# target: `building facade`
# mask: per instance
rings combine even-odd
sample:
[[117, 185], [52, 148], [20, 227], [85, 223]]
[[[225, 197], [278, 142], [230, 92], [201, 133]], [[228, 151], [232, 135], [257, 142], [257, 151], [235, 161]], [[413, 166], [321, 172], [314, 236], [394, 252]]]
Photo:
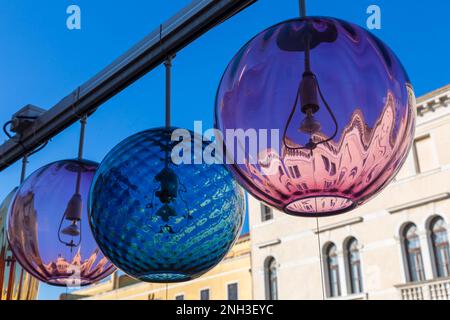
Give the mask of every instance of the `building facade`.
[[72, 293], [68, 295], [62, 295], [60, 299], [71, 300], [79, 299], [92, 300], [252, 300], [252, 287], [250, 244], [250, 237], [248, 234], [241, 237], [236, 243], [232, 249], [221, 263], [203, 276], [190, 282], [170, 284], [156, 284], [139, 282], [126, 275], [115, 275], [108, 281]]
[[250, 196], [249, 203], [252, 255], [253, 297], [257, 299], [450, 299], [450, 251], [449, 247], [450, 207], [450, 85], [418, 98], [416, 133], [414, 145], [406, 163], [393, 182], [375, 198], [363, 206], [349, 213], [339, 216], [317, 219], [292, 217], [265, 206]]
[[417, 109], [418, 114], [415, 141], [407, 161], [392, 183], [375, 198], [363, 206], [347, 214], [319, 219], [292, 217], [268, 207], [249, 196], [249, 207], [251, 238], [247, 235], [240, 239], [222, 263], [202, 277], [191, 282], [167, 285], [142, 283], [125, 276], [117, 276], [106, 282], [63, 296], [62, 299], [126, 299], [147, 300], [184, 299], [188, 300], [211, 299], [289, 299], [405, 299], [450, 299], [450, 133], [450, 85], [419, 98]]

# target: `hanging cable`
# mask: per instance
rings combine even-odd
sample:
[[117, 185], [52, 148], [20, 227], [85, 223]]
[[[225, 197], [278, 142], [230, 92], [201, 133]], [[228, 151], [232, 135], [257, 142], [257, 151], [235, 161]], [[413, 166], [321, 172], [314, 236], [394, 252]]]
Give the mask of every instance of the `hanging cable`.
[[[304, 69], [303, 76], [296, 94], [292, 109], [284, 129], [282, 141], [285, 148], [292, 152], [300, 150], [309, 150], [312, 158], [313, 152], [319, 145], [328, 143], [332, 141], [337, 137], [339, 130], [339, 125], [336, 116], [325, 97], [322, 91], [316, 75], [313, 71], [311, 65], [311, 48], [312, 34], [310, 33], [311, 23], [307, 21], [307, 26], [305, 30], [305, 34], [303, 39], [304, 45]], [[296, 113], [298, 105], [305, 116], [298, 129], [301, 133], [309, 134], [309, 141], [302, 147], [289, 146], [287, 132]], [[317, 134], [321, 131], [322, 125], [314, 116], [320, 109], [318, 96], [330, 116], [334, 126], [334, 132], [327, 138], [317, 141]], [[306, 0], [299, 0], [300, 14], [302, 18], [306, 17]]]
[[[180, 232], [168, 223], [171, 216], [178, 216], [176, 205], [178, 198], [186, 207], [186, 212], [183, 216], [186, 220], [187, 224], [190, 218], [189, 206], [182, 196], [187, 190], [174, 169], [171, 168], [171, 157], [172, 145], [171, 136], [172, 132], [171, 121], [171, 95], [172, 63], [175, 55], [167, 53], [164, 48], [162, 37], [163, 28], [161, 24], [160, 29], [160, 46], [162, 55], [166, 56], [166, 61], [164, 62], [165, 70], [165, 116], [164, 145], [161, 146], [161, 150], [164, 151], [164, 168], [154, 177], [154, 181], [159, 185], [153, 192], [152, 199], [151, 212], [149, 216], [150, 222], [154, 215], [160, 218], [163, 224], [159, 225], [159, 229], [153, 229], [155, 232], [172, 234]], [[156, 197], [159, 201], [159, 205], [155, 205], [153, 201]]]
[[[170, 131], [171, 125], [171, 75], [172, 61], [173, 57], [169, 55], [164, 63], [166, 72], [165, 95], [165, 127], [168, 133]], [[167, 140], [167, 144], [165, 150], [165, 166], [167, 169], [169, 162], [169, 148], [170, 141], [169, 137]]]
[[[78, 168], [76, 182], [75, 192], [70, 200], [64, 213], [62, 216], [58, 231], [58, 238], [60, 242], [68, 246], [72, 252], [73, 248], [77, 247], [81, 244], [82, 238], [82, 229], [80, 224], [82, 216], [82, 210], [83, 206], [81, 194], [80, 195], [81, 188], [82, 168], [82, 164], [78, 163]], [[83, 159], [85, 132], [87, 121], [87, 115], [83, 115], [80, 120], [81, 127], [80, 132], [78, 154], [77, 158], [80, 163]], [[63, 229], [64, 220], [70, 221], [70, 226]], [[63, 235], [72, 237], [69, 243], [63, 239]], [[78, 241], [74, 241], [75, 237], [78, 237]]]
[[[80, 131], [80, 136], [78, 154], [78, 160], [81, 161], [83, 160], [84, 147], [85, 135], [85, 130], [87, 122], [87, 116], [85, 115], [81, 118], [80, 122], [81, 126]], [[80, 194], [81, 180], [81, 173], [82, 172], [78, 171], [77, 176], [76, 190], [76, 194]]]
[[[28, 151], [24, 144], [20, 139], [18, 142], [24, 150], [27, 157], [29, 157], [37, 153], [43, 149], [48, 145], [48, 141], [44, 142], [40, 147], [31, 152], [26, 152]], [[6, 122], [3, 126], [3, 130], [5, 134], [9, 139], [13, 139], [14, 137], [11, 133], [9, 127], [15, 122], [12, 120]], [[18, 116], [14, 119], [23, 120], [35, 120], [39, 117], [22, 116]]]
[[46, 142], [42, 144], [39, 148], [36, 149], [27, 156], [29, 156], [33, 155], [39, 152], [45, 148], [48, 144], [48, 141], [46, 141]]
[[9, 131], [8, 128], [13, 122], [11, 119], [10, 121], [8, 121], [4, 124], [3, 129], [4, 132], [6, 136], [10, 139], [12, 139], [12, 136]]
[[159, 45], [163, 54], [166, 54], [166, 60], [164, 63], [166, 74], [165, 72], [166, 78], [166, 92], [165, 117], [165, 126], [168, 130], [171, 126], [171, 72], [173, 59], [176, 55], [167, 54], [165, 51], [164, 44], [162, 38], [163, 29], [163, 25], [161, 23], [160, 28], [160, 40], [159, 38], [160, 43]]
[[[325, 300], [325, 288], [324, 269], [321, 244], [320, 234], [320, 230], [319, 219], [320, 218], [316, 217], [316, 230], [317, 234], [318, 250], [319, 259], [320, 267], [321, 288], [322, 290], [322, 299]], [[316, 202], [317, 204], [317, 199]]]
[[166, 97], [165, 118], [165, 124], [167, 129], [171, 127], [171, 75], [172, 61], [173, 57], [168, 55], [167, 59], [164, 64], [166, 69]]
[[306, 17], [306, 0], [299, 0], [300, 17], [302, 18]]
[[84, 146], [85, 134], [85, 130], [87, 122], [87, 115], [84, 115], [80, 120], [81, 127], [80, 130], [79, 149], [78, 150], [78, 160], [82, 160], [83, 158]]
[[13, 136], [9, 131], [8, 127], [12, 125], [14, 122], [14, 120], [35, 120], [39, 118], [35, 116], [15, 116], [14, 119], [6, 122], [3, 127], [3, 130], [5, 134], [10, 139], [14, 138], [13, 137]]
[[24, 181], [26, 177], [26, 172], [28, 161], [28, 156], [29, 155], [25, 154], [22, 160], [22, 167], [20, 180], [20, 184], [22, 184]]

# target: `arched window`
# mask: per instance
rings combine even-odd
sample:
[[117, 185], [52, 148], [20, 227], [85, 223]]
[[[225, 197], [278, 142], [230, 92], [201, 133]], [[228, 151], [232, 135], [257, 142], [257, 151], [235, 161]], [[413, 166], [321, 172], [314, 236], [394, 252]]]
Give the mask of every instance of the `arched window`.
[[361, 264], [359, 248], [358, 241], [354, 238], [352, 238], [346, 242], [345, 252], [346, 254], [347, 271], [351, 294], [357, 294], [363, 292], [362, 278]]
[[405, 254], [408, 270], [409, 282], [417, 282], [424, 281], [425, 278], [422, 255], [419, 237], [417, 233], [417, 228], [415, 224], [410, 224], [404, 228], [403, 234], [403, 238]]
[[338, 261], [337, 248], [335, 244], [330, 244], [326, 247], [325, 254], [326, 262], [326, 266], [328, 278], [328, 282], [329, 296], [332, 297], [337, 297], [341, 295], [340, 279], [339, 274], [339, 266]]
[[435, 265], [435, 269], [438, 277], [450, 277], [450, 251], [449, 246], [448, 235], [445, 221], [440, 217], [435, 217], [431, 222], [429, 228], [433, 250], [432, 252], [433, 254], [432, 260]]
[[270, 257], [266, 259], [265, 266], [265, 272], [266, 294], [266, 300], [278, 300], [278, 291], [277, 270], [277, 263], [275, 259], [272, 257]]

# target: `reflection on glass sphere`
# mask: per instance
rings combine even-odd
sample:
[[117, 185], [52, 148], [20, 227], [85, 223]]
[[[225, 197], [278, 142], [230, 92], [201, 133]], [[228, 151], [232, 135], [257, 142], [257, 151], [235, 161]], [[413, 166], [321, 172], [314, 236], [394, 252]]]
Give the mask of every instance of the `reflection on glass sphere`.
[[[92, 230], [100, 247], [107, 257], [119, 268], [131, 276], [147, 282], [178, 282], [190, 280], [203, 274], [219, 263], [229, 251], [239, 235], [243, 223], [245, 206], [243, 192], [223, 165], [194, 164], [194, 152], [187, 156], [193, 163], [176, 165], [171, 160], [172, 149], [177, 145], [188, 147], [194, 150], [194, 134], [188, 131], [188, 135], [192, 135], [191, 141], [171, 142], [171, 134], [176, 129], [166, 129], [160, 128], [142, 132], [126, 139], [117, 146], [107, 155], [97, 172], [91, 189], [90, 208]], [[210, 143], [203, 142], [203, 151]]]
[[8, 237], [12, 250], [18, 261], [28, 272], [38, 279], [51, 285], [74, 287], [88, 285], [101, 280], [113, 273], [115, 268], [100, 251], [92, 235], [88, 219], [88, 207], [87, 203], [90, 186], [98, 165], [94, 162], [73, 160], [64, 160], [47, 165], [33, 173], [19, 188], [10, 209], [8, 227]]
[[[228, 165], [235, 177], [243, 187], [259, 200], [289, 214], [301, 216], [326, 216], [347, 212], [366, 202], [385, 187], [396, 174], [406, 159], [414, 135], [415, 115], [415, 99], [407, 74], [395, 54], [380, 40], [365, 30], [353, 24], [333, 18], [309, 17], [286, 21], [272, 27], [259, 34], [243, 47], [233, 59], [226, 70], [218, 90], [216, 105], [216, 127], [223, 132], [227, 154], [235, 163]], [[259, 137], [267, 147], [259, 147], [256, 154], [250, 154], [249, 148], [243, 148], [243, 144], [233, 143], [225, 131], [237, 129], [247, 130], [256, 129]], [[261, 134], [261, 129], [267, 129], [269, 133], [268, 139]]]
[[39, 284], [38, 280], [33, 277], [22, 269], [20, 265], [16, 260], [9, 247], [7, 239], [7, 217], [9, 208], [13, 200], [17, 190], [16, 187], [5, 199], [0, 205], [0, 300], [34, 300], [37, 296]]

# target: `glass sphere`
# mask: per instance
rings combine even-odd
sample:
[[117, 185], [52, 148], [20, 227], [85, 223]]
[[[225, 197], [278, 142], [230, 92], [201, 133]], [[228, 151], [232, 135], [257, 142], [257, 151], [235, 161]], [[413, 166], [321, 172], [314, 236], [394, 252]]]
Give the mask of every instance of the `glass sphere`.
[[39, 282], [33, 277], [22, 269], [22, 267], [17, 262], [9, 247], [7, 239], [7, 219], [8, 211], [16, 193], [17, 189], [16, 187], [5, 199], [0, 205], [0, 300], [32, 300], [36, 299], [39, 285]]
[[[312, 217], [332, 215], [347, 212], [363, 204], [385, 187], [396, 174], [405, 161], [413, 140], [415, 125], [415, 98], [409, 79], [402, 65], [390, 48], [369, 32], [353, 24], [333, 18], [310, 17], [282, 22], [260, 33], [244, 46], [231, 61], [221, 81], [216, 100], [216, 126], [223, 134], [227, 157], [233, 160], [228, 166], [235, 177], [244, 188], [255, 197], [269, 205], [292, 215]], [[225, 133], [238, 130], [247, 134], [247, 140], [242, 143], [235, 143], [236, 137]], [[256, 152], [247, 146], [258, 144]]]
[[114, 272], [115, 268], [101, 252], [92, 235], [88, 218], [88, 198], [90, 186], [99, 164], [90, 161], [64, 160], [47, 165], [33, 173], [20, 187], [10, 208], [8, 226], [8, 239], [12, 250], [18, 262], [31, 274], [38, 279], [51, 285], [73, 287], [88, 285], [100, 281]]
[[[172, 129], [157, 128], [139, 133], [124, 140], [111, 151], [100, 165], [91, 188], [90, 207], [90, 219], [94, 236], [103, 252], [116, 266], [129, 275], [142, 281], [160, 283], [180, 282], [190, 280], [200, 276], [218, 264], [229, 251], [241, 232], [245, 211], [245, 204], [243, 192], [223, 165], [213, 164], [194, 164], [195, 154], [182, 153], [192, 164], [174, 164], [170, 157], [174, 148], [182, 146], [194, 150], [194, 134], [186, 130], [190, 141], [171, 141]], [[199, 150], [204, 150], [211, 143], [203, 142]]]

